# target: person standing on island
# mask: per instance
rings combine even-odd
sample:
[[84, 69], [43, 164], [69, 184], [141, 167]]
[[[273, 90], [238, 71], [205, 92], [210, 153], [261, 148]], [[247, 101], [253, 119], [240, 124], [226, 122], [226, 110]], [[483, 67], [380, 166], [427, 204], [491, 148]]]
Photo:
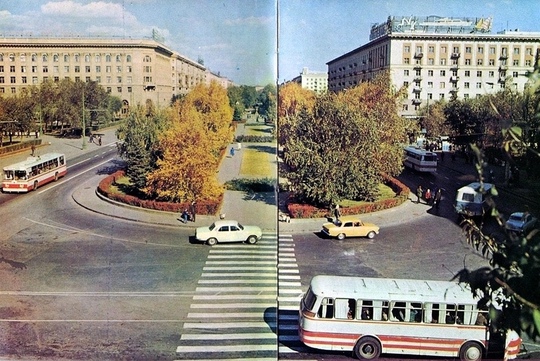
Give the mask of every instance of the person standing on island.
[[420, 201], [423, 195], [423, 190], [420, 184], [417, 188], [416, 192], [417, 198], [417, 202], [415, 203], [420, 203]]

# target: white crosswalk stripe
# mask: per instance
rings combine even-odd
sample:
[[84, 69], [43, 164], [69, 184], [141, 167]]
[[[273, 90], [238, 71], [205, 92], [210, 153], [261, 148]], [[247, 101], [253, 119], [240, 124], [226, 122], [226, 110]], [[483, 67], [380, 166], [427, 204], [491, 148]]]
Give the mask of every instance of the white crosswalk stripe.
[[275, 360], [279, 358], [278, 353], [292, 353], [302, 349], [297, 334], [298, 310], [302, 289], [292, 236], [281, 236], [263, 234], [263, 238], [256, 245], [238, 244], [217, 245], [211, 249], [196, 288], [187, 318], [188, 322], [184, 322], [179, 344], [176, 351], [178, 360], [199, 359], [203, 358], [215, 360], [217, 356], [221, 360]]

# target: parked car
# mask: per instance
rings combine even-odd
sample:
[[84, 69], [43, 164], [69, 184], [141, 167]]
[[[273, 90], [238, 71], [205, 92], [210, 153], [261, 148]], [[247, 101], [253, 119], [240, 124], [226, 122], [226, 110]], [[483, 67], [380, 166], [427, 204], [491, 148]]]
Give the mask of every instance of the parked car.
[[505, 223], [505, 227], [507, 230], [519, 233], [527, 233], [536, 226], [538, 220], [529, 213], [527, 212], [516, 212], [511, 214], [509, 218]]
[[379, 234], [379, 227], [372, 223], [363, 222], [359, 217], [354, 215], [352, 216], [346, 216], [340, 217], [339, 221], [324, 223], [322, 227], [322, 232], [329, 237], [335, 237], [341, 241], [347, 237], [366, 237], [370, 239], [374, 238], [376, 234]]
[[250, 244], [255, 244], [262, 236], [262, 230], [257, 226], [244, 226], [233, 220], [220, 220], [214, 222], [208, 227], [197, 227], [195, 233], [195, 237], [197, 241], [204, 242], [211, 246], [212, 246], [218, 243], [237, 242], [246, 242]]

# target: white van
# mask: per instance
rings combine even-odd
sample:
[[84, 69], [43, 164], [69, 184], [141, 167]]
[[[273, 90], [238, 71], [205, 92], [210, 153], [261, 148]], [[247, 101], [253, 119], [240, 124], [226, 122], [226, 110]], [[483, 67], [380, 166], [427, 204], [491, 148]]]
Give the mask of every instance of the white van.
[[[488, 183], [473, 182], [468, 185], [458, 189], [454, 206], [456, 213], [467, 217], [482, 216], [485, 211], [485, 206], [486, 196], [492, 192], [493, 186], [492, 184]], [[481, 184], [483, 187], [483, 193], [481, 190]]]

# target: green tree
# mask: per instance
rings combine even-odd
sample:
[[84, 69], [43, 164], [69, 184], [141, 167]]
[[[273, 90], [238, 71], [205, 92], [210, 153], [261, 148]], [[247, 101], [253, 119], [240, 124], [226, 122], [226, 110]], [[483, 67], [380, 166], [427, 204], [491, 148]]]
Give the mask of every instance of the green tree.
[[303, 201], [325, 207], [345, 199], [373, 201], [378, 195], [378, 186], [381, 182], [384, 174], [394, 175], [401, 171], [403, 152], [402, 145], [405, 140], [405, 122], [397, 113], [397, 101], [402, 95], [401, 91], [394, 92], [390, 86], [388, 75], [386, 74], [372, 81], [338, 94], [328, 94], [318, 97], [312, 112], [301, 110], [296, 119], [284, 146], [286, 146], [285, 161], [291, 170], [287, 175], [295, 195]]
[[301, 111], [312, 112], [316, 98], [316, 94], [312, 91], [302, 88], [298, 83], [288, 83], [280, 87], [279, 86], [278, 109], [278, 143], [283, 146], [287, 144], [289, 135], [294, 129], [296, 121]]
[[157, 114], [149, 115], [144, 107], [139, 106], [132, 111], [124, 122], [117, 128], [117, 136], [120, 141], [118, 144], [118, 150], [120, 155], [126, 162], [126, 173], [134, 185], [142, 191], [146, 186], [148, 174], [152, 171], [156, 169], [156, 163], [159, 156], [157, 146], [159, 138], [165, 127], [167, 118], [163, 111]]
[[277, 90], [275, 86], [271, 84], [268, 84], [260, 91], [258, 97], [257, 101], [259, 105], [258, 113], [266, 119], [271, 122], [275, 122], [277, 114], [276, 115], [277, 107]]
[[[474, 294], [480, 296], [480, 303], [490, 307], [491, 318], [498, 328], [505, 330], [510, 329], [526, 333], [532, 340], [540, 340], [540, 230], [536, 228], [526, 234], [520, 235], [505, 231], [505, 239], [498, 239], [491, 235], [484, 233], [482, 227], [471, 220], [466, 219], [462, 224], [469, 243], [489, 259], [490, 266], [474, 270], [463, 269], [455, 276], [462, 281], [469, 283]], [[521, 128], [514, 125], [503, 129], [503, 150], [507, 152], [508, 157], [512, 157], [512, 147], [516, 142], [525, 147], [538, 159], [540, 155], [529, 146], [523, 135]], [[540, 88], [540, 63], [537, 58], [534, 71], [528, 76], [536, 94]], [[477, 158], [478, 179], [483, 180], [484, 164], [483, 153], [477, 147], [472, 146]], [[493, 198], [487, 197], [492, 210], [491, 214], [503, 230], [505, 219], [498, 211]], [[540, 110], [537, 103], [534, 107], [536, 116], [540, 116]]]

